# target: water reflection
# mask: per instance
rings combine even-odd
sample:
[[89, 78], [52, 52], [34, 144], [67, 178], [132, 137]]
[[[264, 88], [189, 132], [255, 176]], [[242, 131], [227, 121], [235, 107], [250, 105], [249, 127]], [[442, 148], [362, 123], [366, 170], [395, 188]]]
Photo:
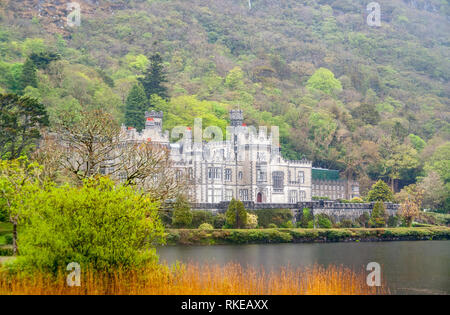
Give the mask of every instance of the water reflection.
[[214, 246], [172, 246], [162, 247], [158, 249], [161, 261], [172, 263], [176, 261], [189, 262], [208, 262], [222, 264], [230, 262], [237, 262], [244, 266], [249, 265], [256, 267], [262, 266], [267, 270], [275, 269], [285, 265], [298, 266], [310, 266], [316, 263], [325, 266], [330, 264], [343, 265], [361, 271], [370, 262], [378, 262], [382, 267], [382, 276], [387, 281], [392, 292], [400, 294], [450, 294], [450, 241], [416, 241], [414, 242], [390, 242], [356, 243], [302, 244], [244, 245]]

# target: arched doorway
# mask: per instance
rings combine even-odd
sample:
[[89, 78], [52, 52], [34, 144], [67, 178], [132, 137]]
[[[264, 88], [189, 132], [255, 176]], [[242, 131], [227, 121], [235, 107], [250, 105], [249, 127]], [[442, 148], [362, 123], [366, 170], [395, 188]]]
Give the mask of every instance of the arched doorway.
[[262, 203], [262, 197], [263, 197], [261, 192], [260, 191], [257, 195], [257, 203]]

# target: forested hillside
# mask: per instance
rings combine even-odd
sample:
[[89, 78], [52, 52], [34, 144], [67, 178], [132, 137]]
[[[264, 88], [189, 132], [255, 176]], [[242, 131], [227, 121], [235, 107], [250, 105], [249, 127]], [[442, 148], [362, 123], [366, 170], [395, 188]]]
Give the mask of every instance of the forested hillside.
[[[345, 176], [359, 178], [364, 190], [379, 178], [394, 183], [397, 189], [418, 181], [440, 187], [440, 203], [450, 191], [450, 35], [450, 3], [445, 0], [380, 0], [382, 27], [369, 27], [366, 22], [366, 5], [371, 1], [351, 0], [251, 0], [251, 10], [248, 0], [121, 0], [110, 1], [77, 0], [81, 6], [81, 26], [69, 27], [64, 23], [68, 12], [64, 1], [1, 1], [0, 5], [0, 93], [10, 92], [34, 97], [44, 104], [50, 116], [50, 126], [57, 121], [62, 112], [78, 113], [84, 108], [105, 108], [121, 121], [125, 122], [126, 105], [131, 91], [150, 65], [150, 58], [157, 53], [161, 55], [167, 78], [168, 98], [152, 95], [145, 107], [163, 110], [166, 116], [165, 127], [170, 128], [178, 124], [193, 125], [193, 117], [204, 117], [204, 125], [226, 126], [229, 109], [239, 107], [245, 111], [247, 125], [280, 125], [283, 155], [291, 159], [307, 158], [314, 161], [314, 165], [342, 170]], [[134, 99], [141, 94], [135, 88]]]

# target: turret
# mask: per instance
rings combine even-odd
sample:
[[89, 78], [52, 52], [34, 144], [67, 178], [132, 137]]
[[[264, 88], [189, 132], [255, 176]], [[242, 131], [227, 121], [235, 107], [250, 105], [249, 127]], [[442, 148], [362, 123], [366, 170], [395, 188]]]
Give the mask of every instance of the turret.
[[244, 117], [243, 116], [243, 111], [241, 110], [231, 110], [230, 112], [230, 116], [231, 126], [235, 127], [242, 126], [243, 124]]
[[153, 110], [150, 112], [145, 111], [145, 118], [146, 120], [145, 125], [145, 129], [155, 129], [162, 130], [163, 118], [163, 112], [161, 111], [157, 112]]

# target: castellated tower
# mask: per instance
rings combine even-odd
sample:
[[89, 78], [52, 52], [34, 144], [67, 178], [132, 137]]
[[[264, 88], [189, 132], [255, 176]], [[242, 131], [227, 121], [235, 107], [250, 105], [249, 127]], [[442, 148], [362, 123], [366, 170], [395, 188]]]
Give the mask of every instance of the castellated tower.
[[242, 110], [231, 110], [230, 112], [230, 116], [231, 126], [235, 127], [242, 126], [244, 121], [243, 112]]
[[145, 125], [145, 129], [150, 129], [162, 131], [163, 117], [163, 112], [161, 111], [155, 111], [153, 110], [149, 112], [145, 111], [145, 118], [146, 120]]

